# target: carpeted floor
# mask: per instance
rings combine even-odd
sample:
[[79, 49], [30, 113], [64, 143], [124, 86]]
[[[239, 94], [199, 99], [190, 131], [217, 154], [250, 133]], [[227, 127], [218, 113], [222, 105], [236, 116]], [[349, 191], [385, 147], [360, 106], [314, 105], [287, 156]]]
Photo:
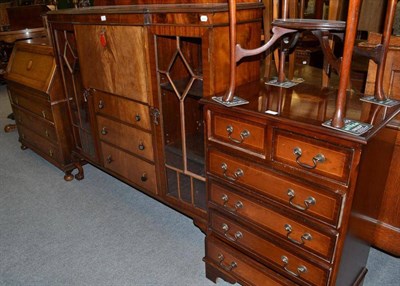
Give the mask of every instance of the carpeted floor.
[[[5, 124], [13, 122], [6, 118], [11, 111], [4, 86], [0, 86], [0, 285], [174, 285], [178, 286], [195, 285], [215, 285], [205, 278], [203, 258], [204, 254], [204, 235], [193, 225], [191, 220], [163, 205], [90, 165], [85, 166], [85, 179], [81, 181], [64, 182], [62, 172], [30, 150], [21, 151], [17, 132], [6, 133], [2, 130]], [[400, 259], [392, 257], [372, 248], [368, 264], [369, 271], [364, 286], [384, 285], [391, 286], [400, 285]], [[220, 280], [217, 285], [229, 285]]]

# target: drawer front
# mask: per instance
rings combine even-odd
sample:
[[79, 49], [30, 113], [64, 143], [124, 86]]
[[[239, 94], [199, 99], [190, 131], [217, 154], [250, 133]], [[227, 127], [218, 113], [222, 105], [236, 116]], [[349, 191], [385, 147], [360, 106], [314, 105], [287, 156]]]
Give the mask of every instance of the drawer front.
[[292, 209], [297, 210], [314, 218], [320, 219], [334, 226], [340, 226], [339, 221], [342, 205], [344, 201], [342, 196], [338, 193], [327, 191], [323, 192], [280, 176], [265, 169], [258, 168], [253, 164], [244, 161], [213, 150], [209, 152], [209, 172], [223, 179], [234, 182], [239, 185], [253, 188], [262, 194], [287, 205]]
[[99, 138], [104, 141], [120, 147], [128, 151], [138, 155], [151, 161], [153, 161], [153, 152], [152, 135], [146, 132], [106, 118], [101, 116], [97, 116], [97, 122]]
[[49, 158], [54, 160], [58, 162], [62, 162], [62, 157], [61, 152], [59, 149], [58, 145], [54, 145], [53, 143], [46, 139], [38, 135], [38, 134], [31, 130], [21, 125], [17, 125], [18, 127], [19, 134], [22, 141], [32, 145], [37, 148], [36, 152], [37, 151], [46, 158], [49, 159]]
[[214, 231], [224, 238], [231, 241], [235, 244], [240, 246], [250, 252], [255, 253], [275, 266], [280, 269], [283, 274], [287, 274], [291, 277], [302, 280], [313, 285], [326, 285], [330, 275], [330, 268], [326, 269], [294, 254], [288, 250], [281, 247], [273, 243], [269, 240], [261, 237], [255, 234], [250, 230], [224, 217], [212, 212], [211, 219], [211, 224]]
[[293, 245], [300, 247], [309, 251], [331, 262], [337, 238], [336, 234], [326, 234], [314, 228], [290, 218], [281, 213], [266, 206], [255, 202], [249, 198], [230, 191], [213, 183], [211, 188], [210, 200], [221, 208], [237, 215], [262, 227], [267, 231], [276, 235]]
[[38, 115], [38, 116], [50, 121], [53, 122], [53, 116], [50, 104], [48, 101], [39, 99], [38, 97], [33, 97], [35, 96], [29, 97], [23, 96], [18, 93], [14, 92], [11, 92], [11, 99], [12, 103], [20, 107], [30, 111]]
[[[275, 130], [273, 137], [273, 151], [272, 157], [274, 161], [279, 162], [300, 171], [306, 175], [310, 174], [317, 174], [343, 182], [348, 184], [353, 155], [353, 151], [349, 148], [345, 148], [318, 140], [300, 135], [281, 130]], [[315, 180], [315, 176], [311, 176], [311, 180]]]
[[225, 244], [212, 237], [208, 236], [206, 240], [206, 262], [211, 263], [249, 285], [266, 285], [270, 286], [289, 285], [298, 285], [283, 277], [252, 259], [237, 251]]
[[53, 57], [52, 53], [35, 53], [21, 49], [22, 48], [16, 44], [15, 53], [10, 59], [11, 63], [10, 67], [8, 71], [7, 79], [11, 81], [15, 81], [27, 86], [43, 91], [47, 90], [49, 83], [54, 75], [55, 70], [56, 66], [54, 57]]
[[208, 139], [231, 147], [260, 157], [265, 158], [266, 154], [266, 146], [265, 142], [266, 138], [266, 126], [252, 122], [239, 120], [236, 118], [208, 111], [209, 112], [208, 117], [210, 118]]
[[151, 130], [150, 119], [149, 113], [148, 106], [129, 100], [125, 99], [105, 93], [96, 91], [94, 93], [94, 101], [96, 113], [104, 115], [115, 118], [119, 120], [139, 127], [147, 130]]
[[137, 185], [153, 193], [157, 193], [156, 187], [156, 183], [155, 166], [140, 159], [132, 155], [126, 153], [105, 143], [101, 142], [101, 147], [104, 165], [108, 169], [123, 177]]
[[15, 106], [13, 111], [17, 125], [22, 125], [28, 128], [39, 135], [53, 142], [57, 143], [57, 136], [55, 128], [53, 123], [31, 114], [22, 110]]

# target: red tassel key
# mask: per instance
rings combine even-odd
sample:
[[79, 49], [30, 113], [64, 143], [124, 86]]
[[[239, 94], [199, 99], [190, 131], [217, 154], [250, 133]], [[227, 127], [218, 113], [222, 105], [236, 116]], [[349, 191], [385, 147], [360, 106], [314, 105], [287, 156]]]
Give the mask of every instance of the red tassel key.
[[105, 30], [103, 29], [100, 33], [99, 39], [100, 37], [100, 44], [103, 45], [101, 46], [105, 48], [107, 46], [107, 42], [105, 34]]

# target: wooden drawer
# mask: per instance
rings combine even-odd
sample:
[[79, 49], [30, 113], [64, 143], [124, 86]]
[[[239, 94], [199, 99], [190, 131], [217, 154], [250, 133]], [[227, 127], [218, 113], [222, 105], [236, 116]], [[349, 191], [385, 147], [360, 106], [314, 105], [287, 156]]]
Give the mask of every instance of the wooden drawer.
[[44, 45], [39, 48], [22, 43], [16, 43], [7, 68], [7, 80], [17, 82], [21, 84], [43, 92], [47, 92], [49, 84], [54, 75], [56, 67], [53, 51], [51, 46], [46, 46]]
[[17, 125], [20, 137], [23, 144], [26, 142], [29, 146], [32, 145], [38, 150], [35, 150], [47, 159], [51, 159], [58, 162], [62, 162], [62, 155], [60, 149], [59, 151], [59, 146], [54, 144], [48, 140], [40, 136], [36, 133], [28, 128], [21, 125]]
[[22, 96], [20, 92], [15, 92], [11, 91], [11, 102], [16, 105], [22, 108], [30, 111], [38, 115], [38, 116], [53, 122], [53, 116], [51, 107], [50, 102], [36, 96], [27, 96], [23, 95]]
[[214, 150], [211, 150], [208, 157], [209, 162], [208, 169], [212, 174], [241, 186], [253, 188], [263, 195], [267, 196], [284, 204], [291, 208], [311, 217], [326, 222], [335, 227], [339, 227], [342, 205], [344, 202], [343, 196], [336, 192], [325, 190], [316, 189], [305, 184], [301, 184], [284, 176], [280, 176], [273, 172], [245, 161]]
[[[353, 155], [353, 149], [342, 147], [309, 137], [304, 136], [287, 131], [276, 129], [273, 135], [273, 144], [272, 159], [277, 162], [281, 163], [298, 171], [307, 176], [311, 174], [316, 174], [337, 180], [344, 183], [348, 184]], [[309, 179], [315, 181], [315, 176], [310, 176]]]
[[211, 212], [211, 224], [214, 232], [220, 235], [221, 237], [230, 241], [251, 253], [254, 253], [275, 267], [281, 270], [282, 273], [288, 275], [293, 278], [297, 278], [313, 285], [326, 285], [330, 275], [330, 270], [329, 265], [322, 266], [312, 262], [295, 254], [291, 251], [272, 242], [272, 239], [267, 239], [256, 234], [247, 228], [233, 221], [214, 212]]
[[151, 161], [154, 159], [153, 152], [152, 136], [151, 134], [133, 127], [106, 118], [101, 116], [97, 116], [97, 122], [99, 138], [104, 141], [125, 149], [127, 151], [131, 152]]
[[221, 114], [208, 110], [208, 140], [220, 143], [220, 144], [228, 146], [262, 158], [266, 158], [266, 146], [265, 142], [266, 138], [266, 126], [258, 123], [247, 121], [238, 120], [237, 117], [233, 117]]
[[151, 130], [150, 118], [149, 113], [148, 106], [129, 100], [109, 94], [102, 92], [94, 91], [94, 101], [96, 113], [108, 116], [119, 120], [136, 126], [147, 130]]
[[259, 286], [260, 285], [276, 286], [283, 285], [297, 285], [263, 265], [248, 257], [209, 235], [206, 240], [206, 262], [215, 266], [225, 272], [236, 277], [242, 284]]
[[102, 142], [101, 145], [102, 155], [105, 168], [106, 168], [119, 175], [125, 178], [131, 182], [153, 193], [157, 192], [156, 182], [155, 167], [154, 165], [146, 162], [136, 157], [111, 146], [107, 144]]
[[30, 113], [18, 108], [17, 106], [14, 106], [13, 111], [17, 124], [22, 125], [26, 127], [34, 132], [39, 135], [55, 143], [58, 141], [57, 136], [55, 128], [53, 123], [46, 120], [40, 117], [35, 116]]
[[284, 210], [279, 211], [269, 206], [260, 204], [245, 196], [228, 190], [214, 183], [210, 188], [210, 200], [222, 209], [226, 210], [259, 226], [268, 232], [273, 234], [294, 245], [311, 252], [331, 262], [337, 239], [337, 235], [335, 232], [325, 233], [318, 229], [292, 218], [287, 216], [287, 211], [284, 215]]

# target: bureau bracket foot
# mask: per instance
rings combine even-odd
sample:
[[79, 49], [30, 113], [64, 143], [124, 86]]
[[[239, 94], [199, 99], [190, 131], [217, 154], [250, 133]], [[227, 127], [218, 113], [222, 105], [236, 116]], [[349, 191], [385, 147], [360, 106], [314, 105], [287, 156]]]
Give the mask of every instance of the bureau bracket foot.
[[4, 127], [4, 131], [7, 133], [8, 133], [15, 130], [16, 128], [16, 124], [8, 124]]
[[84, 171], [82, 166], [81, 163], [77, 162], [75, 163], [74, 164], [75, 168], [79, 171], [78, 172], [75, 176], [75, 179], [80, 180], [84, 179]]
[[221, 271], [217, 268], [213, 266], [206, 262], [206, 278], [216, 283], [218, 278], [222, 279], [227, 282], [233, 284], [237, 283], [238, 281], [235, 279], [231, 277], [226, 275], [225, 273]]

